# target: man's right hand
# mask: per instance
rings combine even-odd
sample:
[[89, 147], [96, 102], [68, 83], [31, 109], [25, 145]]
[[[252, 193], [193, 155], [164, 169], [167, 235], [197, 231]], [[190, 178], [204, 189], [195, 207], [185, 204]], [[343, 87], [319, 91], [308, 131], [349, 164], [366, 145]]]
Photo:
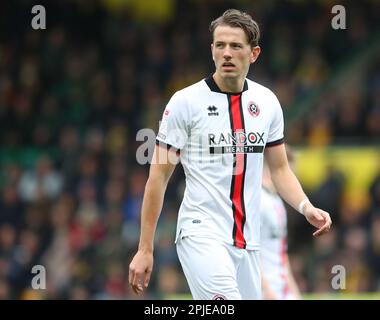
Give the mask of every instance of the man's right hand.
[[153, 252], [145, 252], [139, 250], [134, 257], [129, 267], [129, 283], [136, 294], [141, 294], [145, 288], [147, 288], [149, 283], [152, 271], [153, 265]]
[[329, 213], [325, 211], [315, 207], [310, 203], [306, 203], [304, 211], [304, 215], [309, 223], [319, 229], [313, 233], [313, 236], [317, 237], [326, 233], [330, 230], [332, 223]]

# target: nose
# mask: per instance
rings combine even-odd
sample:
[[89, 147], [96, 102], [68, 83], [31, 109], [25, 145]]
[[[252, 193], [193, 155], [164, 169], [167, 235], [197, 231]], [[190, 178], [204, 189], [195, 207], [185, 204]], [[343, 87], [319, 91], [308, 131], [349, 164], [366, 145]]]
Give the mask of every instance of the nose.
[[231, 49], [227, 46], [226, 46], [223, 53], [223, 57], [226, 59], [230, 59], [232, 56], [230, 50]]

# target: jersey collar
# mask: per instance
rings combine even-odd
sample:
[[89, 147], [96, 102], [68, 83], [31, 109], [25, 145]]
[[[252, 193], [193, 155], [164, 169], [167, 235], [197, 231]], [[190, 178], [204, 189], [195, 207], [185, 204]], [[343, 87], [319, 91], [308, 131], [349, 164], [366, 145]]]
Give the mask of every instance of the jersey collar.
[[238, 95], [247, 90], [248, 90], [248, 85], [247, 80], [244, 80], [243, 90], [240, 92], [232, 93], [234, 92], [225, 92], [220, 89], [216, 83], [212, 75], [211, 75], [205, 79], [206, 84], [207, 84], [211, 91], [217, 92], [220, 93], [234, 95]]

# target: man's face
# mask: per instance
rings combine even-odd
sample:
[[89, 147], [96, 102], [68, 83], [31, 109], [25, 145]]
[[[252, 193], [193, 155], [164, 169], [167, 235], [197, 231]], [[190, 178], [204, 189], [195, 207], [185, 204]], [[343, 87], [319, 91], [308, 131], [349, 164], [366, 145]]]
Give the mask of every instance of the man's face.
[[215, 64], [217, 73], [220, 77], [225, 79], [230, 78], [245, 78], [248, 72], [250, 64], [252, 64], [257, 58], [260, 52], [260, 47], [257, 46], [253, 48], [249, 45], [246, 35], [243, 30], [244, 29], [221, 25], [214, 30], [214, 40], [211, 46], [212, 54]]

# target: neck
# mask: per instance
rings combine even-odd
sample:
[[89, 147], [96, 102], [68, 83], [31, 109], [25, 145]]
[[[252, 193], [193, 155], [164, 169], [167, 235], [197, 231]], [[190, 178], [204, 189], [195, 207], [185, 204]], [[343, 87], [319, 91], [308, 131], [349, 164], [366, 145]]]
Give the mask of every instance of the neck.
[[213, 77], [215, 82], [218, 86], [221, 91], [235, 93], [242, 92], [243, 90], [245, 78], [222, 78], [216, 71], [213, 75]]

